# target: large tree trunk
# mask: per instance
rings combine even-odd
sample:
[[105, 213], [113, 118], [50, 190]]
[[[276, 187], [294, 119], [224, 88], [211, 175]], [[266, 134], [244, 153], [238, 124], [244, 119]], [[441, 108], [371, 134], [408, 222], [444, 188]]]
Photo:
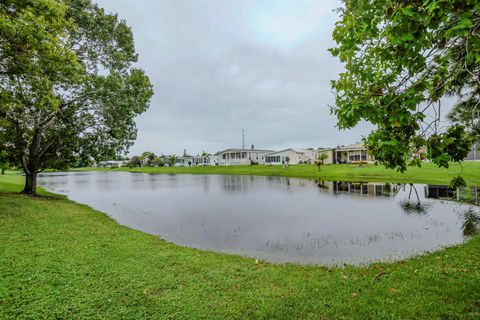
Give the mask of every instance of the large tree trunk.
[[5, 173], [5, 169], [3, 166], [1, 169], [1, 175], [4, 175]]
[[29, 148], [28, 160], [24, 156], [22, 159], [22, 163], [26, 177], [25, 182], [25, 186], [22, 192], [27, 195], [34, 196], [36, 195], [37, 183], [37, 177], [39, 165], [39, 158], [41, 135], [41, 129], [37, 127], [34, 129], [33, 138]]
[[32, 172], [30, 173], [26, 173], [25, 180], [25, 186], [22, 192], [23, 193], [27, 195], [34, 196], [36, 195], [37, 181], [37, 172]]

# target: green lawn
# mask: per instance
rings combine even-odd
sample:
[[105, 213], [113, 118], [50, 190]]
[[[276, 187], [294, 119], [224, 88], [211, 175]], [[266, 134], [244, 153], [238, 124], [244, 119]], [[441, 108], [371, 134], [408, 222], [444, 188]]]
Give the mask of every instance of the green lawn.
[[425, 183], [430, 184], [448, 184], [454, 176], [462, 175], [466, 180], [469, 185], [480, 185], [480, 161], [472, 162], [463, 162], [463, 168], [457, 163], [451, 163], [448, 169], [437, 167], [431, 163], [423, 163], [422, 168], [414, 167], [409, 167], [405, 173], [399, 173], [394, 170], [386, 169], [382, 166], [368, 165], [328, 165], [322, 166], [320, 172], [315, 165], [292, 165], [287, 168], [280, 166], [268, 166], [264, 165], [254, 166], [223, 166], [191, 167], [127, 168], [112, 169], [90, 168], [72, 169], [75, 170], [116, 170], [137, 172], [154, 173], [205, 174], [230, 174], [251, 175], [284, 176], [321, 179], [328, 180], [357, 181], [372, 181]]
[[480, 236], [476, 236], [465, 244], [427, 255], [396, 263], [376, 264], [366, 267], [329, 268], [325, 267], [269, 264], [245, 258], [179, 247], [147, 234], [118, 225], [104, 214], [59, 196], [32, 198], [15, 193], [21, 190], [21, 177], [12, 174], [0, 177], [0, 319], [108, 318], [127, 319], [159, 318], [170, 319], [236, 319], [253, 318], [276, 319], [480, 319]]

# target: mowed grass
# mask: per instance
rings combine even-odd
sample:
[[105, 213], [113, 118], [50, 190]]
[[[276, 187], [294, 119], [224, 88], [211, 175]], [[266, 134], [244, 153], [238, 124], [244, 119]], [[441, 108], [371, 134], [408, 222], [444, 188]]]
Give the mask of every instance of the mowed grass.
[[328, 180], [357, 181], [412, 183], [441, 184], [449, 184], [453, 177], [460, 175], [466, 180], [469, 185], [480, 185], [480, 161], [466, 161], [461, 165], [457, 163], [451, 163], [448, 169], [444, 168], [439, 168], [431, 163], [423, 163], [421, 168], [415, 167], [408, 167], [408, 171], [401, 173], [384, 167], [380, 165], [323, 165], [320, 170], [314, 165], [291, 165], [284, 169], [281, 165], [269, 166], [270, 165], [247, 166], [228, 166], [164, 167], [122, 168], [115, 169], [99, 168], [91, 168], [71, 169], [80, 171], [97, 170], [111, 170], [152, 173], [179, 174], [223, 174], [246, 175], [283, 176]]
[[401, 262], [376, 264], [366, 267], [333, 268], [317, 266], [281, 265], [258, 262], [252, 259], [180, 247], [166, 242], [156, 237], [118, 225], [104, 214], [59, 196], [32, 198], [20, 195], [22, 179], [16, 175], [0, 176], [0, 319], [78, 319], [93, 318], [118, 319], [480, 319], [480, 237], [476, 236], [465, 244]]

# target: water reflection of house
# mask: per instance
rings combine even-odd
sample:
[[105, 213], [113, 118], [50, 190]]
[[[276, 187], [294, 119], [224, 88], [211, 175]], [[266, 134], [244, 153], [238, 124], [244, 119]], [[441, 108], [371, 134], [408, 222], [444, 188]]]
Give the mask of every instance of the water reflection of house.
[[425, 197], [428, 198], [432, 198], [436, 199], [443, 198], [451, 198], [456, 196], [456, 190], [445, 185], [426, 185], [425, 188]]
[[384, 183], [379, 183], [355, 182], [333, 181], [321, 181], [316, 183], [319, 187], [324, 188], [331, 190], [335, 194], [354, 194], [374, 196], [394, 196], [401, 190], [401, 185], [396, 184]]
[[451, 188], [445, 185], [426, 185], [425, 188], [425, 198], [444, 199], [454, 199], [476, 204], [480, 203], [479, 202], [480, 187], [476, 186], [467, 187], [459, 188]]
[[460, 188], [455, 189], [445, 185], [425, 185], [425, 198], [444, 199], [453, 199], [459, 201], [466, 202], [478, 205], [480, 202], [480, 187], [475, 186]]

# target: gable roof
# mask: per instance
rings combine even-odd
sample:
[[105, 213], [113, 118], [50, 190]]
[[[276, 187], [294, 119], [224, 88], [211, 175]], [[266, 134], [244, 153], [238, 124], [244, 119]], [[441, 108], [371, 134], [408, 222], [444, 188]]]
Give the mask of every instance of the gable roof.
[[279, 151], [276, 151], [269, 154], [270, 155], [279, 153], [291, 150], [292, 151], [296, 153], [303, 154], [306, 152], [310, 151], [315, 152], [315, 150], [311, 149], [301, 149], [293, 148], [290, 148]]
[[267, 153], [274, 152], [273, 150], [269, 150], [255, 149], [241, 149], [229, 148], [231, 149], [227, 149], [220, 151], [219, 151], [215, 154], [218, 154], [228, 152], [260, 152]]
[[344, 146], [340, 146], [335, 149], [339, 150], [356, 149], [366, 149], [366, 148], [362, 142], [358, 142], [356, 143]]

